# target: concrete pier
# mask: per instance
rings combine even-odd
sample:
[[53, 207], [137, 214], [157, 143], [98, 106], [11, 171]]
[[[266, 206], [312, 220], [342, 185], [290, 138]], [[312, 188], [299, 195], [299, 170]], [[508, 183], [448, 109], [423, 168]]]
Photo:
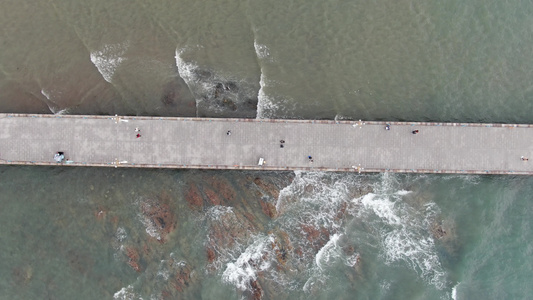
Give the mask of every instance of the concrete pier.
[[[523, 124], [430, 123], [353, 121], [273, 120], [239, 119], [170, 118], [149, 117], [0, 114], [0, 164], [27, 165], [171, 168], [278, 170], [310, 170], [362, 172], [464, 173], [469, 174], [504, 174], [533, 175], [533, 125]], [[53, 159], [56, 152], [64, 152], [65, 159], [58, 163]], [[390, 130], [385, 129], [386, 124], [390, 124]], [[264, 163], [259, 165], [260, 158]]]

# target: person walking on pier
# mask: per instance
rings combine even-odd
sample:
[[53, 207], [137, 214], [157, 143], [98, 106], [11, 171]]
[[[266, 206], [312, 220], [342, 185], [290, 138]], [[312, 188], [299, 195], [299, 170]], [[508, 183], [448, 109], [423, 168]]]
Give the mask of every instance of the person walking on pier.
[[416, 130], [412, 131], [412, 134], [418, 134], [419, 132], [419, 130]]
[[137, 133], [136, 138], [140, 138], [141, 136], [142, 135], [138, 134]]

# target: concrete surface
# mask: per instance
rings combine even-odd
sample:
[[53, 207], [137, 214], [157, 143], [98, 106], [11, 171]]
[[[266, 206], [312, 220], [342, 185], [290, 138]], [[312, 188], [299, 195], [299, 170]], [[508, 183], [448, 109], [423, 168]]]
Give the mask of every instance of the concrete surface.
[[[533, 175], [533, 161], [521, 160], [522, 156], [533, 159], [533, 124], [480, 124], [347, 121], [225, 119], [94, 116], [75, 116], [8, 114], [0, 114], [0, 164], [130, 167], [231, 169], [296, 170], [312, 170], [368, 172], [463, 173], [488, 174], [514, 174]], [[66, 159], [61, 163], [54, 162], [54, 154], [58, 151], [65, 152]], [[261, 166], [257, 164], [261, 157], [267, 162]], [[135, 128], [140, 128], [141, 137], [137, 138]], [[390, 130], [385, 130], [386, 123], [390, 124]], [[419, 130], [419, 134], [412, 134], [412, 130]], [[281, 140], [285, 141], [281, 149]]]

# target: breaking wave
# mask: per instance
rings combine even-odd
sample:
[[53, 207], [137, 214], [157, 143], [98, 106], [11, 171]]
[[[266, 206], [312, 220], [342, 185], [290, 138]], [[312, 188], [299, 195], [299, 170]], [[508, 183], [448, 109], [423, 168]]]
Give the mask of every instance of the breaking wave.
[[279, 117], [275, 113], [284, 105], [278, 104], [284, 101], [279, 100], [272, 96], [267, 95], [265, 88], [268, 84], [263, 73], [261, 73], [260, 80], [260, 88], [258, 94], [257, 115], [256, 119], [261, 119]]
[[44, 101], [48, 107], [50, 111], [54, 114], [59, 115], [63, 115], [68, 114], [69, 111], [68, 108], [62, 109], [53, 101], [52, 97], [51, 92], [44, 89], [41, 89], [41, 93], [47, 100], [48, 101]]
[[435, 203], [427, 203], [418, 207], [411, 205], [401, 198], [410, 192], [402, 189], [395, 191], [396, 186], [394, 176], [386, 173], [382, 175], [382, 180], [375, 186], [374, 191], [354, 200], [354, 202], [360, 205], [358, 216], [374, 230], [377, 235], [378, 242], [386, 264], [390, 264], [398, 262], [403, 262], [415, 272], [424, 280], [438, 289], [444, 289], [447, 285], [447, 275], [441, 264], [435, 245], [434, 239], [429, 229], [439, 211]]
[[259, 59], [266, 59], [270, 57], [270, 51], [266, 45], [260, 44], [255, 41], [254, 42], [254, 47], [256, 54]]
[[94, 51], [90, 53], [90, 58], [92, 62], [96, 67], [100, 73], [107, 82], [112, 83], [112, 79], [117, 69], [121, 63], [125, 60], [124, 55], [128, 47], [127, 42], [122, 44], [108, 44], [103, 46], [100, 50]]
[[217, 71], [200, 67], [195, 61], [183, 59], [185, 54], [202, 46], [188, 47], [175, 49], [175, 58], [179, 76], [184, 80], [196, 101], [197, 115], [222, 116], [227, 117], [231, 116], [240, 117], [247, 117], [256, 111], [257, 107], [257, 87], [243, 79], [239, 79], [229, 75], [224, 75]]
[[240, 290], [243, 291], [250, 289], [250, 282], [257, 280], [257, 272], [265, 271], [269, 269], [271, 265], [270, 260], [264, 259], [267, 255], [271, 253], [271, 249], [270, 245], [274, 240], [272, 236], [260, 236], [255, 238], [252, 244], [246, 247], [237, 258], [227, 263], [226, 268], [223, 273], [222, 276], [223, 281], [227, 283], [232, 284]]

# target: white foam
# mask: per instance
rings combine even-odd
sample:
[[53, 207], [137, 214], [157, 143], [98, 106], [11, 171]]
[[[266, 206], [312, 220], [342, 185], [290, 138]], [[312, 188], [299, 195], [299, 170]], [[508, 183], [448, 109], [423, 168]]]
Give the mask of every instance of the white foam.
[[185, 47], [180, 49], [176, 49], [175, 54], [176, 65], [178, 69], [178, 74], [184, 81], [187, 85], [190, 91], [198, 105], [200, 103], [204, 100], [203, 95], [208, 95], [215, 86], [212, 81], [206, 78], [200, 79], [197, 74], [199, 67], [194, 61], [186, 62], [182, 57], [184, 53], [191, 50], [195, 48], [201, 48], [201, 46], [194, 47]]
[[412, 193], [412, 191], [400, 190], [396, 192], [396, 194], [402, 196]]
[[[184, 59], [184, 54], [190, 51], [195, 50], [202, 47], [200, 46], [177, 48], [175, 52], [175, 58], [179, 76], [182, 78], [187, 85], [197, 104], [197, 110], [207, 110], [211, 112], [221, 113], [226, 112], [228, 108], [221, 104], [221, 99], [229, 99], [236, 104], [242, 104], [255, 96], [256, 90], [255, 84], [251, 85], [244, 79], [239, 79], [230, 74], [226, 74], [222, 71], [203, 68], [194, 61]], [[236, 84], [238, 88], [232, 90], [231, 86], [226, 86], [227, 83]], [[220, 90], [220, 84], [224, 85]]]
[[360, 255], [357, 253], [352, 254], [354, 255], [347, 256], [344, 260], [344, 264], [349, 267], [354, 267], [356, 265], [360, 258]]
[[446, 287], [446, 274], [441, 264], [435, 247], [434, 240], [429, 230], [432, 218], [436, 215], [438, 208], [433, 202], [418, 208], [412, 207], [400, 198], [409, 193], [401, 189], [394, 191], [396, 184], [395, 178], [383, 176], [380, 187], [376, 187], [374, 191], [379, 191], [379, 195], [370, 193], [356, 200], [361, 203], [360, 217], [376, 231], [378, 242], [382, 245], [381, 250], [387, 264], [398, 262], [404, 262], [422, 278], [440, 290]]
[[127, 300], [142, 299], [141, 297], [136, 295], [133, 290], [133, 286], [132, 285], [128, 285], [130, 286], [124, 287], [118, 291], [114, 294], [113, 299], [118, 300]]
[[125, 240], [127, 238], [127, 234], [126, 230], [122, 227], [118, 227], [116, 233], [115, 232], [115, 237], [117, 241], [117, 242], [121, 242]]
[[[68, 109], [67, 108], [63, 109], [60, 109], [58, 105], [53, 101], [52, 92], [44, 89], [41, 89], [41, 94], [46, 97], [46, 99], [49, 101], [44, 101], [48, 107], [51, 112], [56, 115], [63, 115], [68, 113]], [[61, 94], [61, 92], [58, 93]]]
[[271, 249], [270, 245], [275, 239], [271, 236], [259, 236], [254, 239], [254, 242], [250, 245], [239, 255], [237, 259], [232, 262], [227, 263], [226, 268], [222, 275], [223, 281], [233, 285], [242, 291], [248, 289], [250, 281], [257, 280], [257, 272], [268, 270], [271, 264], [269, 259], [265, 259], [266, 254], [270, 253]]
[[104, 45], [102, 49], [95, 51], [91, 52], [90, 55], [91, 60], [105, 80], [111, 84], [113, 76], [115, 74], [116, 70], [121, 63], [125, 60], [124, 55], [128, 47], [128, 43], [123, 43], [121, 44], [108, 44]]
[[229, 214], [234, 214], [233, 209], [232, 207], [217, 205], [209, 208], [206, 212], [206, 216], [210, 218], [212, 220], [220, 220], [221, 217], [226, 215]]
[[195, 70], [199, 67], [194, 63], [190, 62], [190, 63], [185, 62], [181, 56], [184, 52], [189, 50], [189, 47], [184, 47], [186, 48], [176, 49], [175, 54], [176, 65], [178, 69], [178, 75], [182, 78], [189, 88], [190, 91], [193, 96], [196, 94], [193, 92], [194, 88], [191, 86], [196, 80]]
[[370, 193], [354, 201], [359, 201], [364, 207], [371, 210], [380, 218], [385, 220], [389, 224], [397, 225], [401, 225], [402, 221], [401, 217], [395, 213], [394, 208], [395, 203], [385, 198], [376, 198], [376, 194]]
[[[141, 211], [138, 215], [138, 216], [140, 220], [145, 227], [145, 232], [152, 237], [156, 238], [157, 240], [161, 240], [161, 236], [158, 229], [156, 225], [149, 216], [144, 215]], [[151, 204], [146, 201], [139, 200], [138, 203], [141, 207], [142, 212], [143, 211], [150, 211]]]
[[49, 92], [44, 90], [43, 88], [41, 91], [41, 94], [47, 98], [49, 101], [50, 99], [50, 94]]
[[271, 56], [270, 51], [266, 45], [257, 43], [254, 39], [254, 47], [257, 57], [259, 61], [259, 65], [261, 69], [260, 82], [260, 88], [257, 95], [258, 99], [257, 111], [256, 118], [258, 119], [271, 118], [275, 116], [271, 112], [279, 109], [279, 105], [274, 104], [274, 98], [267, 95], [265, 89], [268, 83], [262, 67], [262, 62], [272, 62], [273, 60]]
[[457, 287], [459, 286], [460, 282], [458, 282], [453, 288], [451, 293], [451, 297], [453, 300], [457, 300]]
[[261, 44], [257, 43], [254, 39], [254, 47], [256, 54], [259, 59], [264, 59], [270, 57], [270, 51], [266, 45]]
[[[165, 280], [165, 281], [169, 279], [170, 275], [170, 270], [168, 269], [160, 269], [159, 271], [158, 269], [156, 276], [161, 277]], [[161, 264], [163, 264], [166, 262], [163, 260], [162, 259]]]
[[329, 241], [320, 249], [316, 255], [315, 260], [316, 266], [321, 270], [323, 270], [323, 266], [330, 263], [333, 260], [341, 255], [339, 247], [337, 246], [337, 242], [340, 236], [339, 234], [335, 234], [331, 236]]
[[257, 113], [256, 118], [259, 119], [274, 117], [271, 112], [279, 108], [278, 105], [274, 104], [273, 98], [267, 96], [264, 89], [266, 85], [265, 77], [263, 73], [261, 73], [260, 80], [260, 88], [258, 92], [258, 96]]

